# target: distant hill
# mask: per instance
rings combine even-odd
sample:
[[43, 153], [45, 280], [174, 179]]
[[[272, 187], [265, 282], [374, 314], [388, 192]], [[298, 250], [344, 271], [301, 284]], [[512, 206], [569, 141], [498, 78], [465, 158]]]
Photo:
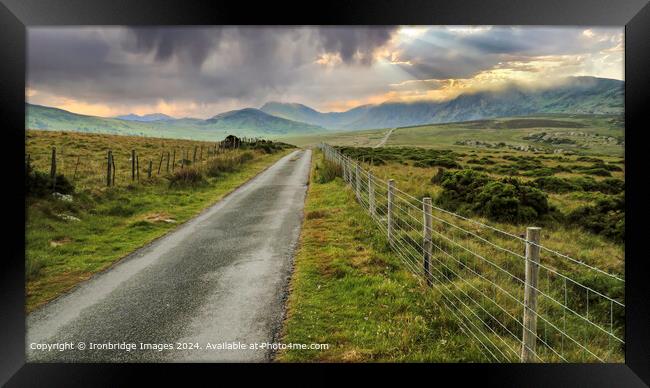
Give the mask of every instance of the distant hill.
[[345, 128], [347, 124], [351, 123], [362, 118], [367, 111], [374, 107], [371, 105], [364, 105], [342, 112], [332, 112], [322, 113], [302, 104], [294, 103], [268, 102], [259, 109], [271, 115], [287, 119], [299, 121], [333, 129]]
[[238, 111], [226, 112], [206, 120], [191, 118], [176, 119], [169, 117], [162, 120], [140, 120], [98, 117], [78, 114], [56, 108], [30, 104], [26, 104], [26, 128], [33, 129], [77, 131], [83, 132], [181, 138], [186, 138], [208, 140], [219, 140], [230, 134], [241, 136], [252, 136], [268, 138], [283, 135], [307, 134], [323, 131], [322, 127], [298, 122], [273, 116], [256, 109], [249, 108]]
[[147, 114], [142, 116], [135, 114], [131, 114], [116, 116], [115, 118], [117, 119], [131, 121], [139, 121], [143, 122], [158, 121], [165, 121], [174, 120], [174, 118], [170, 116], [160, 113], [154, 113], [152, 114]]
[[516, 86], [511, 86], [501, 90], [463, 94], [451, 100], [440, 102], [425, 101], [412, 103], [396, 102], [388, 102], [377, 105], [367, 105], [344, 112], [336, 113], [322, 113], [300, 104], [289, 104], [274, 102], [265, 104], [261, 109], [268, 113], [293, 120], [298, 120], [332, 129], [348, 129], [352, 130], [397, 127], [474, 120], [545, 113], [592, 114], [615, 114], [622, 113], [624, 108], [624, 81], [591, 77], [572, 77], [559, 86], [543, 89], [528, 89]]
[[206, 128], [215, 129], [227, 129], [234, 128], [256, 130], [262, 130], [267, 133], [284, 134], [291, 132], [302, 132], [309, 133], [322, 131], [324, 128], [318, 126], [274, 116], [266, 113], [261, 110], [252, 108], [246, 108], [244, 109], [231, 111], [219, 114], [207, 120], [203, 124]]

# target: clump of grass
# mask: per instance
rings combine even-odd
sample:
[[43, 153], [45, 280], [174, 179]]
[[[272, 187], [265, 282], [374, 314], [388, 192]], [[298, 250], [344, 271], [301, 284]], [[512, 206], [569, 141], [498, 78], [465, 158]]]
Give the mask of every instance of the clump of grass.
[[342, 176], [342, 169], [339, 165], [328, 160], [324, 160], [320, 163], [316, 164], [315, 168], [317, 173], [315, 178], [318, 183], [326, 183], [331, 181], [337, 177]]
[[236, 171], [241, 168], [242, 165], [254, 159], [254, 153], [247, 151], [242, 153], [231, 155], [218, 156], [208, 161], [205, 171], [206, 175], [210, 177], [217, 177], [225, 173], [228, 173]]
[[176, 186], [190, 186], [197, 185], [204, 182], [205, 178], [202, 172], [197, 168], [191, 167], [187, 167], [175, 171], [168, 177], [169, 183], [171, 187]]

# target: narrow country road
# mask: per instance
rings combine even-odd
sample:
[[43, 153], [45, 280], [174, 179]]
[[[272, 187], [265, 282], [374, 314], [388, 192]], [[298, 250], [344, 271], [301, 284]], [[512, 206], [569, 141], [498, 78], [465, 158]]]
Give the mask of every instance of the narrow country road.
[[[290, 276], [293, 251], [298, 240], [309, 173], [311, 150], [299, 150], [288, 155], [194, 219], [162, 238], [130, 255], [109, 270], [95, 276], [72, 291], [30, 314], [27, 319], [27, 361], [143, 362], [224, 361], [268, 361], [273, 353], [268, 349], [211, 350], [205, 344], [239, 343], [248, 345], [274, 342], [282, 322], [284, 301]], [[72, 350], [35, 350], [29, 348], [70, 341], [76, 347]], [[137, 349], [129, 351], [124, 349], [127, 343], [136, 343]], [[92, 344], [103, 344], [108, 350], [91, 349]], [[141, 344], [149, 344], [150, 350], [140, 350]], [[84, 343], [85, 350], [78, 350], [78, 343]], [[157, 350], [171, 344], [172, 350]]]
[[380, 142], [373, 147], [374, 148], [378, 148], [384, 146], [387, 141], [391, 135], [392, 133], [396, 128], [390, 128]]

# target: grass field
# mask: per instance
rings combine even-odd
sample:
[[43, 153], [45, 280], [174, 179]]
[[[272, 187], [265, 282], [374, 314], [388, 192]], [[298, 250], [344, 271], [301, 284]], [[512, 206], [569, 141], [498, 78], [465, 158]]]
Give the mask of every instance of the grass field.
[[[75, 191], [70, 198], [55, 198], [50, 195], [40, 198], [26, 197], [27, 220], [26, 227], [26, 308], [28, 312], [68, 290], [79, 282], [108, 267], [127, 254], [172, 230], [256, 175], [288, 152], [287, 147], [270, 154], [257, 150], [231, 150], [218, 155], [207, 153], [216, 143], [121, 136], [42, 131], [30, 131], [26, 135], [26, 151], [35, 170], [49, 172], [51, 147], [57, 148], [58, 171], [71, 181], [76, 167]], [[157, 173], [161, 154], [176, 149], [175, 174], [208, 168], [216, 161], [237, 161], [230, 170], [217, 174], [191, 175], [200, 178], [193, 184], [170, 185], [173, 173], [166, 173], [166, 161], [161, 167], [161, 174]], [[116, 168], [115, 186], [106, 187], [106, 151], [109, 147], [114, 151]], [[203, 161], [190, 166], [181, 171], [180, 160], [184, 150], [192, 156], [195, 145], [199, 149], [204, 146]], [[131, 181], [130, 151], [136, 149], [140, 159], [140, 180], [135, 182]], [[156, 161], [152, 177], [147, 179], [148, 160]], [[247, 152], [249, 160], [241, 156]]]
[[[577, 154], [623, 156], [624, 148], [624, 125], [620, 116], [608, 115], [539, 115], [532, 116], [497, 119], [396, 128], [384, 146], [406, 146], [466, 150], [491, 147], [491, 149], [510, 150], [517, 148], [537, 149], [541, 153], [551, 153], [558, 150]], [[387, 129], [344, 132], [286, 138], [292, 143], [300, 146], [315, 145], [321, 142], [337, 145], [364, 147], [374, 146], [381, 141]], [[543, 133], [546, 137], [535, 137]]]

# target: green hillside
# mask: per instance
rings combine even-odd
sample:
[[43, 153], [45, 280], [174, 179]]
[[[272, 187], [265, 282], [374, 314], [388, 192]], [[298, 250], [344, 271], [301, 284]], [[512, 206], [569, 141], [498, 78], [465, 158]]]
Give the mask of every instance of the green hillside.
[[219, 140], [230, 134], [241, 136], [272, 138], [282, 135], [308, 134], [323, 130], [322, 128], [272, 116], [259, 111], [250, 113], [248, 109], [230, 112], [205, 120], [189, 118], [154, 121], [146, 121], [123, 120], [115, 118], [106, 118], [77, 114], [60, 109], [30, 104], [26, 104], [26, 128], [31, 129], [73, 131], [88, 133], [97, 133], [186, 139], [205, 140], [210, 141]]

